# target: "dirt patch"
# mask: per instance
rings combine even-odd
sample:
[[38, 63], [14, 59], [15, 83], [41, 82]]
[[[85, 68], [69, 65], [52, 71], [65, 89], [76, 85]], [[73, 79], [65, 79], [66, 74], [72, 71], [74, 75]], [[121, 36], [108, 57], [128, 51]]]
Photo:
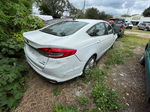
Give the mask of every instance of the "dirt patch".
[[139, 59], [141, 55], [140, 55], [132, 57], [126, 64], [125, 62], [125, 64], [113, 67], [111, 71], [113, 73], [109, 75], [109, 83], [114, 89], [115, 90], [119, 91], [122, 97], [122, 100], [126, 106], [125, 110], [121, 111], [124, 112], [149, 112], [150, 110], [148, 108], [148, 104], [146, 100], [145, 81], [144, 67], [139, 64]]
[[[91, 90], [88, 88], [92, 88], [91, 85], [92, 85], [90, 82], [86, 84], [82, 83], [82, 78], [80, 78], [74, 79], [68, 82], [60, 84], [53, 84], [49, 82], [45, 79], [41, 77], [32, 70], [30, 70], [30, 78], [28, 82], [27, 83], [28, 88], [23, 97], [20, 104], [16, 110], [14, 111], [17, 112], [52, 112], [54, 107], [56, 104], [71, 105], [79, 105], [76, 100], [78, 96], [79, 97], [82, 96], [86, 96], [91, 97]], [[55, 95], [53, 91], [57, 89], [58, 89], [62, 92], [58, 95]], [[87, 106], [94, 107], [95, 107], [92, 100], [88, 102]], [[79, 109], [81, 110], [79, 111], [83, 112], [84, 108], [85, 107]]]
[[134, 34], [140, 37], [145, 38], [150, 38], [150, 34], [146, 33], [133, 32], [129, 31], [125, 31], [125, 34]]

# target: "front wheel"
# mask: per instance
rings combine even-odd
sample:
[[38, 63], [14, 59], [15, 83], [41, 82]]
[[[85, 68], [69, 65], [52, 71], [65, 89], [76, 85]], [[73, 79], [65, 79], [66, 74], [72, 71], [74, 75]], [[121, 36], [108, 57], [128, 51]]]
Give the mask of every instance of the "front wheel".
[[83, 76], [85, 76], [85, 74], [88, 74], [92, 68], [96, 65], [96, 56], [92, 56], [87, 62], [84, 67], [83, 72]]

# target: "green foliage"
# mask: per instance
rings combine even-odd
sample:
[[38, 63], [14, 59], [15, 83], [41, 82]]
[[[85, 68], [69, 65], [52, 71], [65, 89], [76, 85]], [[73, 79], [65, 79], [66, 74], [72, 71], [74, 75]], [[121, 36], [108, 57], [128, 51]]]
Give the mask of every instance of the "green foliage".
[[54, 95], [60, 95], [61, 94], [61, 90], [57, 88], [58, 89], [54, 89], [53, 92]]
[[107, 14], [103, 11], [99, 13], [99, 18], [102, 20], [110, 20], [108, 19], [113, 18], [113, 16], [109, 14]]
[[84, 80], [84, 82], [88, 82], [92, 80], [91, 79], [94, 81], [101, 81], [101, 82], [105, 81], [104, 78], [107, 74], [107, 71], [98, 69], [99, 68], [95, 68], [91, 70], [86, 76]]
[[2, 55], [9, 57], [17, 57], [21, 55], [19, 55], [22, 51], [23, 47], [23, 43], [18, 42], [15, 40], [11, 38], [9, 39], [8, 39], [4, 41], [3, 40], [0, 44], [0, 50]]
[[91, 19], [99, 19], [99, 10], [96, 8], [88, 8], [86, 11], [85, 16], [86, 18]]
[[105, 85], [107, 84], [97, 83], [96, 84], [94, 87], [92, 91], [92, 95], [94, 99], [95, 105], [96, 103], [98, 110], [99, 108], [99, 112], [105, 112], [112, 111], [116, 111], [120, 108], [120, 104], [118, 94], [115, 93], [117, 92], [112, 91], [111, 88], [110, 88], [107, 86]]
[[22, 87], [24, 83], [25, 79], [24, 75], [23, 74], [26, 70], [25, 66], [24, 66], [19, 63], [18, 63], [16, 58], [4, 58], [1, 54], [0, 57], [0, 66], [1, 64], [0, 69], [0, 111], [9, 111], [15, 106], [18, 104], [18, 100], [23, 96], [23, 93], [24, 89]]
[[54, 109], [54, 112], [79, 112], [79, 109], [77, 107], [71, 106], [57, 105], [56, 105]]
[[0, 0], [0, 27], [0, 77], [0, 112], [2, 111], [7, 112], [11, 111], [18, 103], [20, 99], [23, 95], [25, 78], [24, 74], [26, 70], [25, 66], [21, 62], [24, 62], [20, 58], [21, 56], [22, 58], [23, 50], [24, 39], [22, 35], [23, 32], [39, 28], [43, 26], [43, 21], [36, 17], [29, 16], [31, 7], [32, 5], [32, 1], [30, 0]]
[[132, 51], [133, 47], [131, 47], [127, 45], [126, 45], [123, 47], [120, 46], [122, 45], [118, 45], [116, 46], [112, 49], [112, 50], [108, 52], [107, 58], [105, 62], [105, 64], [110, 66], [111, 65], [124, 63], [126, 61], [127, 57], [128, 57], [132, 56], [133, 52]]
[[82, 10], [78, 9], [76, 13], [76, 17], [81, 19], [85, 18], [85, 15]]
[[131, 46], [137, 47], [140, 46], [144, 47], [147, 43], [149, 40], [148, 38], [142, 38], [136, 35], [132, 34], [127, 34], [129, 35], [125, 35], [124, 38], [119, 39], [120, 41], [126, 43], [126, 45]]
[[131, 29], [125, 29], [128, 31], [132, 32], [136, 33], [134, 32], [145, 33], [150, 34], [150, 32], [149, 31], [139, 30], [138, 31], [138, 27], [134, 27]]
[[83, 97], [78, 97], [75, 99], [79, 102], [78, 103], [82, 105], [86, 105], [88, 103], [89, 99], [87, 96], [81, 96]]
[[75, 14], [77, 10], [69, 1], [70, 0], [42, 0], [44, 1], [40, 1], [40, 5], [41, 3], [40, 8], [40, 9], [43, 15], [44, 14], [53, 16], [53, 18], [60, 18], [63, 14], [64, 11], [68, 10], [70, 13], [70, 15]]
[[85, 18], [90, 19], [95, 19], [108, 20], [111, 18], [113, 18], [113, 16], [109, 14], [107, 14], [103, 11], [101, 12], [96, 8], [88, 8], [85, 13]]
[[131, 15], [125, 14], [124, 14], [120, 17], [131, 17]]
[[150, 7], [146, 9], [145, 9], [143, 13], [143, 16], [146, 17], [150, 17]]

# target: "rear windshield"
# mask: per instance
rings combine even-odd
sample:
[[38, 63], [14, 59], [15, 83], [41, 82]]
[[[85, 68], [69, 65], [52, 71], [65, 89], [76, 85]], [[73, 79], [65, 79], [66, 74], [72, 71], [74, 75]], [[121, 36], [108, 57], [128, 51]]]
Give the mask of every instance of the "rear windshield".
[[64, 22], [60, 22], [56, 24], [49, 26], [41, 30], [40, 31], [50, 34], [58, 36], [63, 36], [61, 37], [66, 36], [67, 36], [72, 34], [79, 30], [83, 27], [89, 23], [84, 22], [74, 21], [62, 21]]

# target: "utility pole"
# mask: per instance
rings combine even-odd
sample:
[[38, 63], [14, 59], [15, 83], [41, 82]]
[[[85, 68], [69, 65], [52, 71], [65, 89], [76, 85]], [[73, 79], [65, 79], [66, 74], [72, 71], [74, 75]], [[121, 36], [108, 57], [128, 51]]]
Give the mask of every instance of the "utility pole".
[[127, 14], [128, 15], [130, 15], [130, 9], [128, 7]]
[[85, 12], [85, 10], [86, 0], [84, 0], [83, 9], [82, 10], [84, 14]]

